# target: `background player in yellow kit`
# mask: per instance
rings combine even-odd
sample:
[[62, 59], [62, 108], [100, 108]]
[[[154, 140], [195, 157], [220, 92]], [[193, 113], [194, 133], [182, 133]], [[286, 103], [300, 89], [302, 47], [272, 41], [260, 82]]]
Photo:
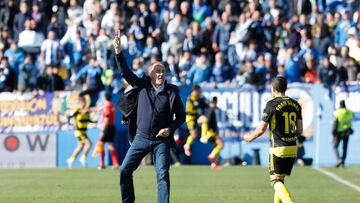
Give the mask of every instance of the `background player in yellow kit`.
[[78, 139], [78, 145], [69, 159], [67, 159], [67, 163], [69, 168], [71, 168], [74, 161], [78, 155], [82, 150], [84, 150], [83, 154], [80, 159], [80, 162], [83, 167], [86, 167], [86, 158], [92, 144], [90, 140], [88, 139], [87, 135], [87, 131], [88, 123], [90, 122], [94, 123], [96, 122], [90, 120], [90, 111], [89, 107], [88, 102], [86, 102], [85, 96], [79, 96], [79, 99], [80, 107], [75, 109], [75, 110], [68, 118], [68, 122], [70, 122], [70, 119], [73, 118], [75, 119], [76, 130], [75, 131], [75, 135]]
[[198, 123], [201, 124], [201, 136], [200, 140], [201, 142], [207, 144], [205, 143], [211, 142], [214, 146], [213, 150], [212, 151], [208, 156], [208, 158], [211, 164], [211, 168], [217, 170], [221, 168], [217, 165], [217, 163], [220, 152], [224, 145], [223, 141], [219, 138], [216, 114], [217, 104], [217, 97], [213, 97], [212, 100], [209, 105], [209, 109], [207, 111], [206, 116], [202, 116], [198, 119]]
[[208, 107], [205, 101], [201, 96], [201, 87], [197, 85], [196, 85], [192, 87], [192, 91], [190, 95], [187, 99], [186, 106], [186, 121], [190, 135], [188, 137], [184, 146], [184, 151], [187, 156], [191, 156], [191, 146], [196, 138], [197, 136], [197, 129], [198, 125], [197, 121], [200, 116], [200, 115], [204, 113], [204, 109]]

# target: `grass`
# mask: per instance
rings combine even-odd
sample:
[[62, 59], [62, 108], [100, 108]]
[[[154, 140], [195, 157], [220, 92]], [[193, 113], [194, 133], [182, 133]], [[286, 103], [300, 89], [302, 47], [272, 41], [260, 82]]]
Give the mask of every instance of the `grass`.
[[[0, 203], [46, 203], [50, 202], [55, 203], [106, 203], [120, 202], [119, 181], [119, 172], [111, 170], [98, 171], [94, 169], [21, 169], [7, 170], [1, 169], [0, 174]], [[180, 203], [194, 202], [201, 203], [207, 203], [258, 202], [272, 202], [273, 196], [273, 190], [270, 186], [268, 179], [267, 169], [262, 167], [226, 167], [219, 171], [213, 171], [204, 166], [183, 166], [171, 169], [171, 202]], [[310, 168], [295, 167], [291, 177], [287, 178], [286, 184], [295, 202], [325, 202], [329, 203], [334, 202], [360, 202], [360, 193], [346, 186], [336, 182], [330, 178]], [[149, 203], [156, 202], [156, 179], [153, 167], [140, 167], [134, 175], [136, 194], [136, 203]], [[360, 180], [360, 167], [351, 167], [337, 170], [325, 169], [337, 174], [343, 178], [351, 181], [359, 186]]]

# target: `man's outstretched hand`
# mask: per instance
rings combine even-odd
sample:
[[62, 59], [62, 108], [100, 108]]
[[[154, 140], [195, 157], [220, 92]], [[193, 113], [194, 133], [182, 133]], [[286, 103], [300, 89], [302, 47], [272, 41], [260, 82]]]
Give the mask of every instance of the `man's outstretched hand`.
[[118, 31], [117, 32], [113, 41], [113, 45], [115, 53], [115, 54], [119, 54], [121, 50], [121, 45], [120, 34], [120, 30]]

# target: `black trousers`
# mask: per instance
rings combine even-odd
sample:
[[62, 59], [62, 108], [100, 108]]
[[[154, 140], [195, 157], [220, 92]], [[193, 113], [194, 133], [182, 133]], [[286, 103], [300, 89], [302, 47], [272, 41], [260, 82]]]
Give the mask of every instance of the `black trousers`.
[[[347, 149], [349, 137], [349, 135], [341, 136], [343, 135], [333, 136], [333, 147], [337, 161], [339, 162], [337, 163], [344, 163], [347, 155]], [[343, 152], [341, 158], [338, 149], [339, 145], [342, 140], [343, 144]]]

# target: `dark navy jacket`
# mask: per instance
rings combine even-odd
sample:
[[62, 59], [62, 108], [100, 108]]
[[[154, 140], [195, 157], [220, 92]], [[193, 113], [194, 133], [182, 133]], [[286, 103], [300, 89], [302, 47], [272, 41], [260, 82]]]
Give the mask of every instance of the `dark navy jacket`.
[[[162, 128], [170, 128], [170, 136], [173, 141], [172, 136], [175, 130], [183, 124], [185, 120], [185, 114], [184, 107], [179, 94], [179, 90], [177, 86], [165, 83], [165, 89], [157, 94], [154, 89], [148, 76], [144, 76], [141, 78], [137, 77], [129, 68], [121, 52], [120, 54], [116, 55], [117, 65], [122, 76], [131, 86], [135, 88], [135, 92], [137, 95], [137, 101], [136, 112], [134, 112], [132, 117], [129, 118], [129, 137], [131, 142], [135, 135], [141, 136], [151, 140], [164, 139], [160, 137], [155, 137]], [[135, 119], [136, 121], [134, 126]]]

